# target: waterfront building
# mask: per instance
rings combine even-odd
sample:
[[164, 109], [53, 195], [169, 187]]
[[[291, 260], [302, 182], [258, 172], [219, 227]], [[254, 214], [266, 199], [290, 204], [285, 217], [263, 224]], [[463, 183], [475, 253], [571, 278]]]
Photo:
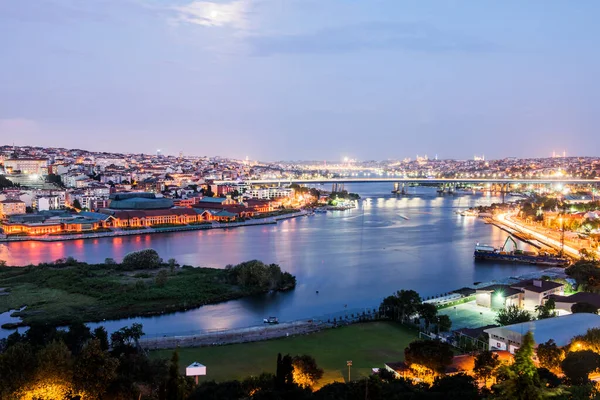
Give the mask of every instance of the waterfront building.
[[500, 309], [514, 305], [520, 308], [532, 311], [538, 306], [543, 305], [550, 295], [564, 295], [564, 284], [556, 282], [538, 279], [522, 281], [511, 285], [496, 284], [476, 289], [476, 304], [483, 307], [495, 309]]
[[81, 214], [72, 213], [67, 211], [43, 211], [32, 214], [22, 214], [12, 216], [1, 222], [1, 226], [5, 234], [10, 235], [27, 235], [31, 236], [77, 232], [89, 232], [108, 226], [108, 216], [105, 215]]

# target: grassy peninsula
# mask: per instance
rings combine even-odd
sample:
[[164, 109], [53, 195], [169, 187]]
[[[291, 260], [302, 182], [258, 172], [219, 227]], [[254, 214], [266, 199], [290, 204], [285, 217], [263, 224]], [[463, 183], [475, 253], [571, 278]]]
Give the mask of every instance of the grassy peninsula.
[[[109, 258], [102, 264], [87, 264], [70, 258], [24, 267], [0, 267], [0, 313], [13, 309], [26, 308], [13, 314], [22, 318], [22, 325], [29, 325], [38, 323], [60, 325], [80, 321], [88, 322], [148, 315], [154, 315], [183, 310], [267, 292], [272, 290], [281, 291], [293, 289], [296, 283], [295, 277], [283, 271], [275, 264], [268, 265], [256, 260], [246, 262], [222, 269], [179, 266], [175, 260], [163, 261], [154, 250], [148, 249], [128, 254], [120, 264]], [[5, 328], [14, 327], [6, 323]]]

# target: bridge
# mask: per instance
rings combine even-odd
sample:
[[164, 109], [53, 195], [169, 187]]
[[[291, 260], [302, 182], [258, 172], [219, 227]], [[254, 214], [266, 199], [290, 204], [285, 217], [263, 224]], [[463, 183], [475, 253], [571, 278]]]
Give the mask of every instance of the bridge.
[[223, 184], [232, 183], [254, 185], [274, 185], [281, 186], [283, 183], [288, 185], [294, 183], [302, 185], [307, 184], [331, 184], [333, 185], [351, 183], [393, 183], [393, 188], [392, 193], [401, 194], [406, 194], [405, 185], [418, 185], [437, 186], [441, 189], [437, 191], [442, 194], [447, 193], [453, 193], [459, 186], [468, 185], [484, 185], [488, 186], [493, 190], [502, 194], [502, 204], [505, 200], [505, 194], [510, 191], [510, 186], [514, 184], [535, 185], [551, 185], [555, 184], [566, 185], [590, 185], [594, 187], [600, 186], [600, 179], [560, 178], [545, 178], [541, 179], [521, 178], [426, 178], [378, 177], [374, 178], [364, 177], [345, 177], [343, 178], [317, 179], [298, 179], [294, 178], [261, 180], [231, 181], [221, 180], [213, 182], [217, 184]]
[[540, 185], [555, 184], [600, 185], [600, 179], [559, 178], [545, 178], [541, 179], [523, 178], [421, 178], [406, 178], [398, 177], [370, 178], [366, 177], [362, 178], [345, 177], [342, 178], [306, 179], [290, 178], [259, 180], [243, 180], [239, 181], [225, 180], [215, 180], [214, 184], [225, 184], [229, 183], [257, 185], [273, 185], [290, 184], [294, 183], [299, 184], [330, 184], [338, 183], [342, 184], [351, 183], [405, 183], [442, 185], [447, 184], [493, 184], [497, 185], [516, 184], [542, 184]]

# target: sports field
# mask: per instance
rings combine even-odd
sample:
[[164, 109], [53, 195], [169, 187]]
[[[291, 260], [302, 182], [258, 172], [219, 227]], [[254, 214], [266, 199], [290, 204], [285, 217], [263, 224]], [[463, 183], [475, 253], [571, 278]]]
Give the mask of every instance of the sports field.
[[[318, 365], [326, 371], [319, 386], [335, 381], [347, 380], [348, 374], [347, 360], [352, 360], [351, 376], [352, 380], [370, 374], [372, 368], [383, 367], [383, 363], [404, 360], [404, 350], [412, 340], [417, 339], [417, 332], [392, 322], [372, 322], [331, 329], [309, 335], [259, 342], [199, 348], [179, 348], [180, 364], [183, 368], [195, 361], [207, 365], [207, 376], [201, 379], [221, 381], [236, 379], [242, 379], [251, 375], [258, 375], [263, 372], [275, 373], [277, 353], [295, 355], [308, 354], [314, 356]], [[151, 357], [170, 358], [173, 350], [159, 350], [151, 352]]]

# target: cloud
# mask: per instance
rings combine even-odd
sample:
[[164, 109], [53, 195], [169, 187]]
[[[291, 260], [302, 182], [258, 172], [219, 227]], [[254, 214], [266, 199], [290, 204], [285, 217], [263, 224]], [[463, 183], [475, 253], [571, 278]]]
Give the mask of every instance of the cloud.
[[211, 27], [223, 27], [228, 26], [237, 29], [247, 29], [247, 15], [249, 12], [250, 0], [234, 0], [226, 3], [213, 1], [194, 1], [185, 5], [171, 8], [177, 13], [174, 19], [175, 22], [192, 24]]
[[406, 50], [435, 53], [448, 52], [455, 52], [478, 53], [494, 51], [499, 47], [492, 43], [455, 32], [446, 32], [422, 23], [366, 23], [355, 25], [325, 29], [315, 33], [290, 35], [248, 36], [247, 40], [254, 55], [263, 56], [278, 54], [326, 54], [345, 53], [363, 50]]

